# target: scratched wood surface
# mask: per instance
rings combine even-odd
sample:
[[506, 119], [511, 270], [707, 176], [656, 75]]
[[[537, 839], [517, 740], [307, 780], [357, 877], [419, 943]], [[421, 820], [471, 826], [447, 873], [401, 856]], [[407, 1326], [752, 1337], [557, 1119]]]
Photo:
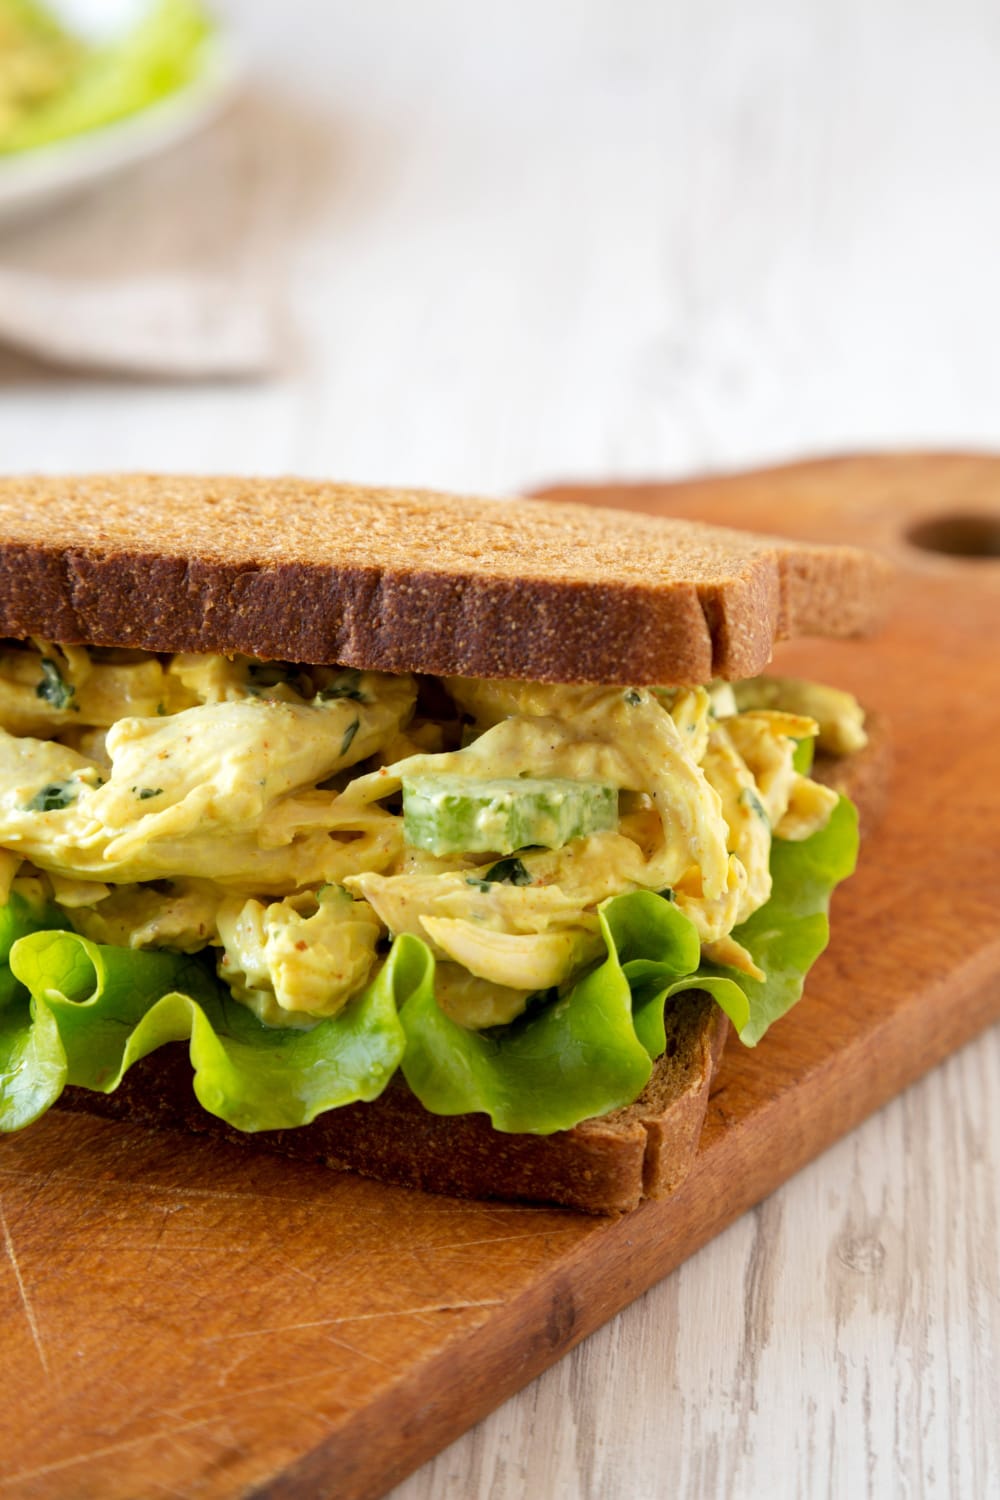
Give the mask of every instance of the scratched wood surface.
[[[717, 1083], [695, 1171], [677, 1197], [616, 1222], [591, 1221], [566, 1212], [460, 1203], [390, 1189], [242, 1150], [58, 1112], [3, 1146], [0, 1158], [0, 1305], [6, 1393], [0, 1424], [0, 1491], [33, 1497], [244, 1496], [375, 1497], [548, 1365], [894, 1093], [1000, 1015], [1000, 947], [994, 913], [1000, 882], [1000, 786], [994, 774], [1000, 679], [990, 624], [1000, 619], [1000, 564], [914, 550], [902, 533], [923, 517], [957, 516], [958, 535], [994, 547], [1000, 519], [1000, 460], [903, 458], [853, 460], [669, 488], [617, 490], [588, 497], [833, 539], [855, 538], [887, 550], [901, 566], [899, 602], [892, 626], [876, 644], [789, 645], [781, 659], [848, 685], [891, 718], [898, 746], [893, 801], [854, 881], [837, 897], [834, 944], [816, 969], [807, 1000], [754, 1054], [731, 1047]], [[943, 865], [953, 876], [945, 887], [930, 876]]]

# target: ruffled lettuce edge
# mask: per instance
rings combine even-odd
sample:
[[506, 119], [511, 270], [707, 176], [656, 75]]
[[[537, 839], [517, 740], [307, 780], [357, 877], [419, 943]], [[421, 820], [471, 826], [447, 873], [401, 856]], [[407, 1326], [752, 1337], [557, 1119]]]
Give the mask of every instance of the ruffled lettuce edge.
[[207, 1111], [244, 1132], [294, 1128], [346, 1103], [377, 1098], [398, 1070], [427, 1109], [442, 1116], [483, 1111], [499, 1131], [548, 1134], [627, 1105], [640, 1094], [665, 1043], [664, 1006], [679, 992], [700, 988], [714, 996], [743, 1042], [752, 1047], [800, 997], [808, 970], [829, 941], [828, 907], [833, 888], [854, 869], [858, 844], [856, 811], [842, 797], [825, 829], [798, 843], [774, 840], [771, 863], [773, 886], [770, 901], [733, 933], [768, 977], [760, 982], [734, 970], [701, 963], [696, 929], [671, 901], [650, 892], [632, 892], [605, 901], [598, 912], [607, 956], [566, 992], [537, 996], [517, 1021], [482, 1032], [467, 1031], [449, 1019], [434, 1000], [434, 958], [425, 943], [411, 935], [398, 936], [376, 978], [341, 1013], [307, 1030], [268, 1028], [229, 996], [204, 959], [164, 952], [143, 952], [98, 945], [69, 930], [60, 912], [31, 906], [17, 894], [0, 913], [0, 1131], [18, 1130], [43, 1114], [69, 1085], [111, 1093], [136, 1061], [169, 1042], [188, 1042], [196, 1097]]

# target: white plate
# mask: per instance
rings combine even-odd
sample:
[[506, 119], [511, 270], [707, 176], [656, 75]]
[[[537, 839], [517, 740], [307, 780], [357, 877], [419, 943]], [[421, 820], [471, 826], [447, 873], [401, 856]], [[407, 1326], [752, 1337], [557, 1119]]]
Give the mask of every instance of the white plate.
[[204, 61], [196, 78], [180, 90], [126, 118], [65, 140], [0, 158], [0, 219], [6, 220], [76, 192], [177, 143], [212, 121], [230, 100], [243, 69], [233, 43], [217, 36], [206, 45]]

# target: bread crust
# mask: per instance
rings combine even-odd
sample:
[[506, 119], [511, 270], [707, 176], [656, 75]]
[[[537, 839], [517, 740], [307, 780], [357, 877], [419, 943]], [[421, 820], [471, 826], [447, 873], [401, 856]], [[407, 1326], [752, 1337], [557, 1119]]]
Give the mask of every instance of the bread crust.
[[0, 635], [87, 644], [230, 653], [383, 670], [568, 682], [692, 684], [755, 675], [767, 666], [775, 641], [799, 634], [858, 635], [875, 629], [884, 615], [886, 564], [857, 548], [814, 546], [627, 512], [543, 501], [506, 502], [287, 479], [264, 480], [123, 475], [0, 480]]

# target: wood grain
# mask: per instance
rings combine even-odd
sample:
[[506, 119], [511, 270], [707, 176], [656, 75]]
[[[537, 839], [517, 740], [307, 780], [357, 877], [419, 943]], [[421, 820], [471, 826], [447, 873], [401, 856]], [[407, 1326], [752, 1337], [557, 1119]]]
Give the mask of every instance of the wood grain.
[[[374, 1497], [579, 1341], [872, 1110], [1000, 1014], [1000, 942], [995, 923], [1000, 792], [994, 772], [1000, 681], [989, 623], [1000, 618], [1000, 570], [994, 561], [960, 562], [910, 550], [900, 536], [913, 519], [943, 511], [1000, 514], [1000, 460], [916, 457], [850, 460], [692, 485], [600, 493], [599, 499], [784, 530], [808, 538], [865, 540], [891, 553], [902, 567], [897, 614], [880, 642], [787, 647], [781, 660], [849, 685], [890, 718], [897, 739], [897, 777], [890, 809], [855, 878], [837, 898], [834, 943], [816, 970], [807, 1001], [753, 1053], [731, 1049], [718, 1081], [695, 1170], [679, 1194], [616, 1222], [593, 1222], [565, 1213], [459, 1203], [401, 1192], [248, 1153], [57, 1112], [3, 1148], [0, 1283], [9, 1402], [0, 1421], [1, 1493], [117, 1497], [165, 1494]], [[860, 1206], [842, 1248], [861, 1268], [876, 1251]], [[776, 1229], [765, 1208], [754, 1223], [759, 1287]], [[745, 1343], [759, 1353], [773, 1309], [750, 1302]]]
[[568, 1500], [758, 1500], [879, 1500], [894, 1495], [943, 1500], [1000, 1493], [996, 1413], [1000, 1399], [1000, 1266], [997, 1255], [996, 1150], [1000, 1137], [1000, 1028], [995, 1027], [889, 1105], [735, 1224], [509, 1402], [392, 1492], [392, 1500], [519, 1500], [536, 1495]]

